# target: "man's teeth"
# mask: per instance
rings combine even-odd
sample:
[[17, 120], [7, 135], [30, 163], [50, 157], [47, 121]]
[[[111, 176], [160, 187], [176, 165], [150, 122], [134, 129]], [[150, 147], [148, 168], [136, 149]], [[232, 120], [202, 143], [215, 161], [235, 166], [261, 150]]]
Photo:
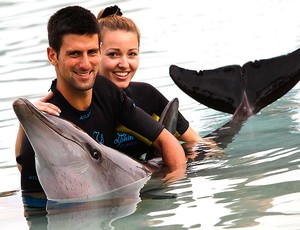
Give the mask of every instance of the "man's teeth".
[[83, 76], [88, 76], [89, 74], [89, 72], [85, 72], [87, 73], [77, 73], [78, 75]]
[[127, 75], [129, 73], [125, 72], [117, 72], [119, 73], [114, 73], [117, 75], [123, 77]]

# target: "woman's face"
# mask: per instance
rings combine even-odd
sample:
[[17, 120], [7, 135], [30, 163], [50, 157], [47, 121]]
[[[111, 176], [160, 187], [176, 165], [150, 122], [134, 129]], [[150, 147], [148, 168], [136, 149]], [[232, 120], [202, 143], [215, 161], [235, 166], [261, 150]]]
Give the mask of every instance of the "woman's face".
[[137, 69], [139, 64], [139, 46], [137, 34], [132, 32], [128, 32], [121, 30], [114, 31], [106, 30], [103, 34], [102, 39], [102, 43], [100, 46], [100, 68], [99, 72], [102, 76], [106, 77], [116, 84], [121, 89], [127, 88]]

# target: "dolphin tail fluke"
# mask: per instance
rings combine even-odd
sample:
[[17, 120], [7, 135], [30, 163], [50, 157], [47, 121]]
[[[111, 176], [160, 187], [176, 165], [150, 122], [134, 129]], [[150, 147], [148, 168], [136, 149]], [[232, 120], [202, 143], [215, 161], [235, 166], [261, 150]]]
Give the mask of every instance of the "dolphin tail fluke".
[[170, 66], [170, 75], [176, 85], [188, 95], [197, 101], [209, 107], [226, 113], [235, 114], [237, 110], [246, 99], [249, 104], [249, 108], [253, 111], [249, 110], [247, 116], [255, 114], [268, 105], [280, 98], [296, 85], [300, 79], [300, 49], [286, 55], [245, 63], [242, 67], [238, 65], [231, 65], [218, 68], [217, 69], [196, 71], [186, 69], [173, 65]]
[[235, 110], [239, 103], [239, 99], [240, 94], [239, 90], [241, 81], [239, 79], [240, 77], [241, 67], [237, 66], [229, 66], [216, 69], [212, 70], [197, 71], [185, 69], [171, 64], [170, 69], [170, 75], [173, 80], [178, 87], [184, 92], [191, 97], [197, 101], [211, 108], [224, 112], [233, 114]]
[[268, 105], [280, 98], [293, 88], [300, 80], [300, 49], [298, 49], [291, 53], [268, 59], [261, 60], [247, 63], [243, 66], [244, 78], [248, 100], [254, 107], [253, 113], [255, 114]]

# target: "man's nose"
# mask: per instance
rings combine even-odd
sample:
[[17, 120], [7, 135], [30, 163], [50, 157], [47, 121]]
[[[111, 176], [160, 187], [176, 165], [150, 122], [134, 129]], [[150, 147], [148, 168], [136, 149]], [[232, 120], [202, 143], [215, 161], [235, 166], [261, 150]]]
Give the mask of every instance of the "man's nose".
[[80, 68], [85, 69], [89, 69], [91, 66], [91, 64], [89, 56], [87, 54], [83, 54], [82, 56], [79, 64]]

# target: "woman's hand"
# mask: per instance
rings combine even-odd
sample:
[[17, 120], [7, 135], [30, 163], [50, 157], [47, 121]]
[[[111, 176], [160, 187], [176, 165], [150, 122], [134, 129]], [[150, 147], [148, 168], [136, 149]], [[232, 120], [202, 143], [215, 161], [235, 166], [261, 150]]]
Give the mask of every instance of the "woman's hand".
[[47, 113], [53, 115], [59, 116], [61, 112], [61, 111], [58, 107], [53, 104], [46, 102], [53, 96], [53, 92], [51, 92], [39, 100], [34, 103], [35, 107], [42, 111]]

